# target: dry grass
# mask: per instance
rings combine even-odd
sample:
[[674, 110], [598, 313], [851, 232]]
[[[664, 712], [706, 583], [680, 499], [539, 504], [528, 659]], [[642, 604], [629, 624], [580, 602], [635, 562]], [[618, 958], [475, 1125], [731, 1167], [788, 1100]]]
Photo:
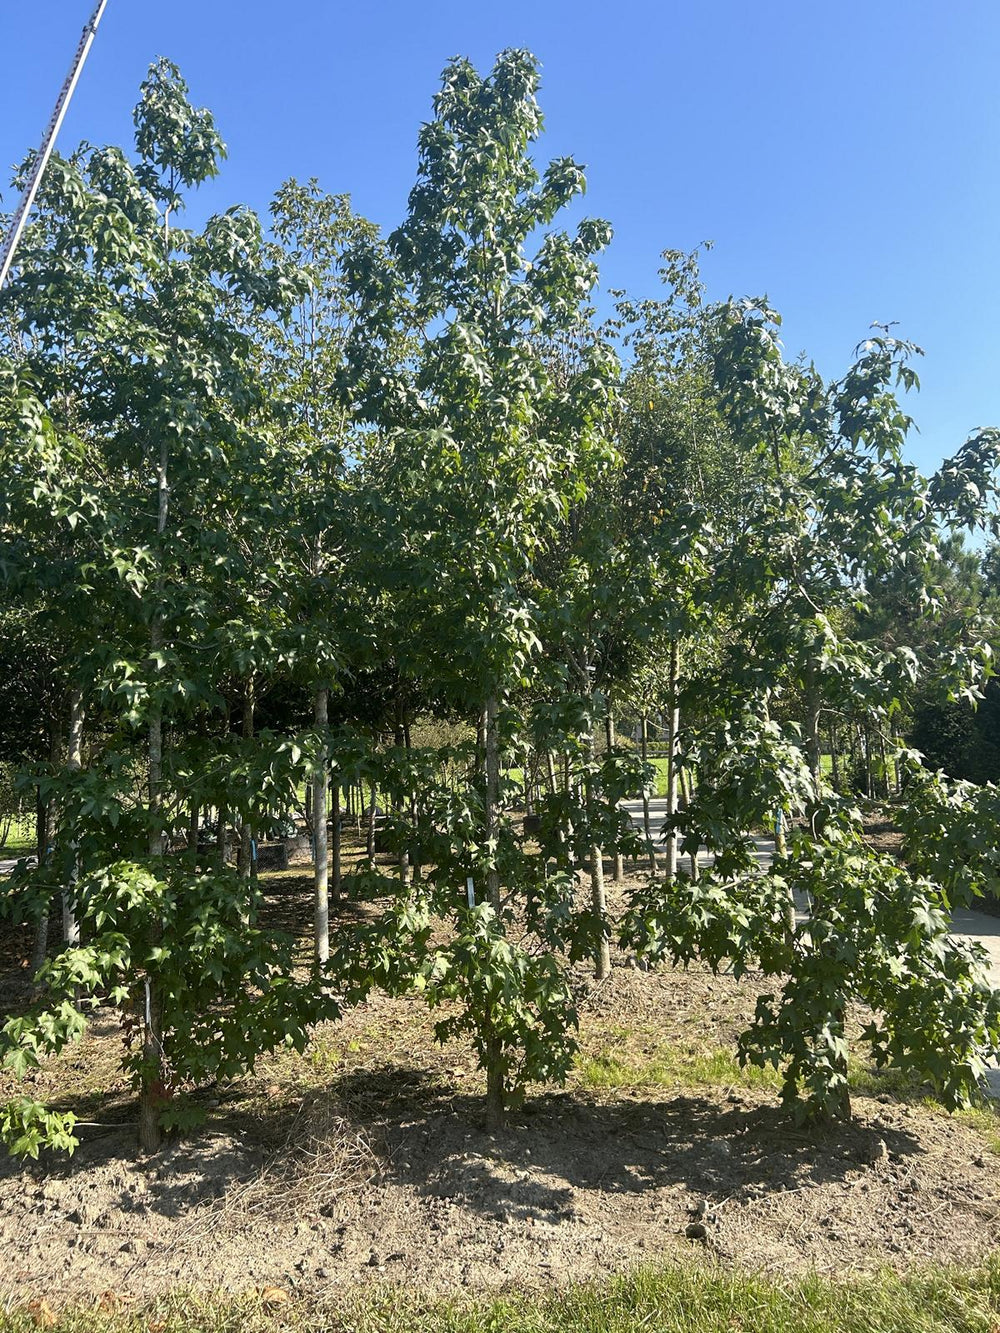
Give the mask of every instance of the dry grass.
[[328, 1212], [339, 1197], [363, 1184], [380, 1178], [384, 1165], [365, 1132], [338, 1112], [336, 1101], [324, 1096], [306, 1098], [293, 1118], [284, 1139], [256, 1178], [226, 1195], [222, 1208], [229, 1222], [241, 1217], [267, 1218], [287, 1217], [289, 1213], [301, 1217]]

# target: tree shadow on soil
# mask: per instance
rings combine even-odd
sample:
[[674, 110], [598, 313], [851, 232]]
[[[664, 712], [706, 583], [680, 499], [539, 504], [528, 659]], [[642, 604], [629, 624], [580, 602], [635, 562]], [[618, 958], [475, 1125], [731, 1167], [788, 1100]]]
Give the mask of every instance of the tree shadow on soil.
[[[294, 1130], [321, 1156], [332, 1105], [343, 1128], [369, 1145], [380, 1179], [405, 1185], [424, 1197], [447, 1199], [483, 1216], [501, 1220], [573, 1218], [576, 1191], [635, 1196], [676, 1186], [715, 1204], [842, 1181], [874, 1161], [883, 1150], [900, 1159], [922, 1152], [918, 1139], [906, 1131], [857, 1122], [797, 1130], [777, 1105], [724, 1094], [665, 1093], [661, 1098], [595, 1100], [579, 1093], [549, 1092], [529, 1100], [502, 1131], [491, 1135], [482, 1128], [483, 1099], [419, 1068], [388, 1065], [341, 1075], [326, 1089], [306, 1094]], [[0, 1190], [21, 1175], [26, 1193], [34, 1186], [66, 1206], [86, 1197], [80, 1186], [94, 1171], [101, 1175], [103, 1208], [175, 1218], [216, 1201], [267, 1171], [293, 1189], [307, 1170], [290, 1130], [288, 1107], [245, 1109], [237, 1101], [217, 1113], [208, 1128], [171, 1140], [156, 1157], [138, 1157], [130, 1099], [115, 1099], [113, 1127], [83, 1133], [81, 1146], [70, 1160], [50, 1153], [31, 1166], [0, 1157]], [[83, 1119], [100, 1108], [108, 1119], [111, 1108], [106, 1095], [78, 1108]]]
[[334, 1087], [347, 1115], [378, 1139], [387, 1162], [387, 1173], [423, 1194], [447, 1198], [481, 1212], [522, 1218], [543, 1213], [570, 1216], [575, 1190], [634, 1195], [676, 1185], [716, 1203], [841, 1181], [887, 1152], [891, 1161], [922, 1152], [918, 1139], [906, 1131], [856, 1122], [798, 1130], [777, 1105], [687, 1093], [654, 1098], [599, 1101], [568, 1093], [546, 1093], [529, 1101], [501, 1133], [489, 1134], [482, 1129], [482, 1099], [441, 1084], [416, 1068], [388, 1068], [345, 1075]]

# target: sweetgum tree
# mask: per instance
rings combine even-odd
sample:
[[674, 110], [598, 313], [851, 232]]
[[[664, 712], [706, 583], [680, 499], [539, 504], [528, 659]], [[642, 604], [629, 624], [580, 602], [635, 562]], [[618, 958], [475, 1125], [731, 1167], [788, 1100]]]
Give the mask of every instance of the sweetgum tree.
[[[919, 655], [910, 645], [850, 636], [874, 589], [890, 575], [907, 600], [914, 620], [935, 621], [934, 572], [946, 530], [986, 518], [994, 491], [998, 433], [978, 432], [929, 480], [905, 463], [901, 452], [909, 423], [895, 392], [916, 382], [908, 362], [914, 349], [881, 331], [866, 342], [844, 379], [827, 386], [810, 368], [785, 364], [777, 339], [777, 319], [762, 302], [747, 302], [714, 310], [714, 382], [719, 410], [732, 437], [756, 459], [741, 507], [745, 516], [715, 557], [720, 628], [710, 670], [693, 673], [683, 692], [693, 720], [682, 735], [680, 761], [691, 772], [693, 796], [679, 823], [687, 850], [706, 846], [715, 853], [714, 867], [697, 879], [681, 872], [668, 884], [655, 880], [635, 897], [623, 940], [651, 956], [686, 961], [699, 955], [717, 968], [727, 959], [739, 976], [754, 965], [776, 980], [774, 989], [760, 996], [753, 1025], [740, 1040], [740, 1059], [783, 1069], [785, 1100], [803, 1114], [849, 1115], [846, 1025], [849, 1005], [860, 1001], [872, 1014], [863, 1031], [878, 1065], [892, 1063], [932, 1079], [950, 1106], [971, 1096], [1000, 1030], [998, 1000], [986, 982], [980, 954], [947, 935], [947, 912], [954, 896], [947, 876], [912, 873], [866, 846], [859, 809], [828, 794], [820, 773], [820, 716], [864, 709], [892, 735], [893, 720], [917, 683], [953, 696], [976, 694], [990, 655], [986, 643], [943, 636]], [[776, 812], [807, 817], [761, 874], [750, 833], [772, 822]]]
[[[504, 52], [485, 78], [463, 59], [449, 65], [419, 141], [419, 170], [405, 222], [389, 239], [387, 256], [361, 246], [352, 261], [365, 308], [352, 349], [352, 385], [380, 436], [368, 464], [380, 498], [371, 515], [391, 595], [400, 671], [410, 679], [432, 678], [454, 711], [477, 721], [481, 744], [467, 757], [466, 782], [457, 793], [436, 784], [432, 762], [398, 795], [397, 808], [425, 825], [427, 877], [402, 892], [372, 951], [403, 946], [388, 966], [402, 980], [415, 974], [431, 1004], [454, 999], [460, 1008], [439, 1032], [469, 1032], [488, 1076], [488, 1120], [499, 1122], [508, 1089], [565, 1072], [574, 1017], [569, 987], [556, 954], [513, 937], [514, 906], [543, 881], [535, 939], [554, 926], [553, 887], [522, 852], [506, 818], [510, 794], [501, 774], [504, 760], [521, 753], [522, 701], [538, 668], [537, 608], [532, 589], [537, 560], [585, 490], [588, 454], [608, 448], [594, 426], [606, 404], [611, 361], [599, 342], [585, 339], [569, 375], [561, 374], [550, 348], [579, 329], [596, 275], [594, 256], [610, 239], [606, 223], [584, 220], [573, 233], [544, 230], [584, 188], [583, 170], [569, 158], [553, 161], [540, 173], [531, 154], [542, 127], [536, 62], [527, 52]], [[451, 942], [430, 949], [428, 921], [432, 912], [449, 921]]]
[[[2, 568], [8, 596], [31, 602], [43, 593], [61, 643], [75, 636], [66, 671], [71, 707], [65, 759], [41, 784], [60, 812], [53, 856], [77, 927], [70, 945], [41, 969], [46, 993], [30, 1011], [3, 1026], [0, 1058], [19, 1075], [81, 1034], [92, 1005], [111, 1002], [127, 1016], [128, 1064], [140, 1093], [140, 1138], [144, 1149], [156, 1148], [173, 1090], [190, 1080], [245, 1070], [261, 1050], [285, 1039], [301, 1045], [318, 1002], [290, 982], [291, 942], [260, 932], [246, 881], [220, 864], [209, 873], [199, 866], [197, 845], [177, 846], [188, 830], [189, 806], [214, 805], [250, 827], [289, 803], [307, 763], [296, 740], [269, 734], [206, 756], [200, 722], [218, 711], [223, 678], [261, 669], [268, 639], [233, 623], [233, 589], [241, 586], [240, 609], [268, 604], [267, 571], [254, 558], [261, 514], [249, 480], [260, 475], [262, 404], [251, 328], [269, 312], [287, 308], [301, 281], [293, 268], [269, 258], [256, 216], [240, 208], [212, 218], [200, 232], [176, 225], [184, 193], [215, 174], [224, 149], [209, 113], [192, 107], [177, 69], [162, 60], [152, 67], [135, 114], [137, 156], [90, 147], [50, 166], [39, 216], [20, 254], [20, 271], [3, 302], [20, 331], [16, 352], [2, 368], [6, 426], [0, 445]], [[27, 1097], [5, 1111], [4, 1134], [23, 1152], [47, 1140], [65, 1143], [73, 1117], [53, 1117]], [[51, 884], [44, 874], [24, 873], [3, 887], [3, 907], [18, 915], [47, 910]], [[59, 586], [50, 590], [49, 552], [58, 554]], [[101, 725], [86, 740], [86, 716], [100, 709]]]

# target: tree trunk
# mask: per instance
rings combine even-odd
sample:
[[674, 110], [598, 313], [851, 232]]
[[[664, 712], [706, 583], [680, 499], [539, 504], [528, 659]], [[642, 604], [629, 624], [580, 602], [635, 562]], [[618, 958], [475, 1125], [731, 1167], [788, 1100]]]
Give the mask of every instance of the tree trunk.
[[226, 863], [226, 836], [228, 820], [228, 807], [221, 804], [217, 812], [218, 820], [216, 836], [216, 857], [219, 870], [224, 870]]
[[[616, 754], [616, 736], [614, 715], [609, 702], [605, 722], [607, 751], [610, 759], [614, 758]], [[621, 883], [624, 878], [624, 861], [620, 847], [616, 845], [614, 860], [613, 878], [615, 883]]]
[[[82, 768], [82, 744], [85, 715], [82, 694], [79, 688], [74, 688], [70, 695], [70, 713], [66, 768], [70, 773], [79, 773]], [[73, 861], [69, 877], [70, 881], [62, 894], [63, 941], [69, 947], [79, 946], [81, 939], [79, 920], [76, 915], [74, 898], [79, 872], [79, 866], [75, 839], [73, 845]]]
[[369, 785], [370, 797], [367, 825], [366, 853], [369, 869], [374, 868], [375, 856], [375, 826], [377, 807], [376, 787], [373, 780]]
[[484, 745], [485, 789], [484, 815], [486, 842], [492, 849], [491, 855], [493, 863], [487, 872], [487, 896], [495, 911], [500, 910], [500, 892], [499, 873], [496, 866], [496, 849], [499, 838], [499, 797], [500, 787], [498, 731], [498, 702], [496, 696], [491, 695], [487, 701], [485, 712]]
[[677, 642], [673, 641], [670, 647], [668, 689], [668, 714], [667, 737], [668, 749], [666, 829], [665, 881], [668, 885], [676, 881], [679, 839], [675, 823], [678, 807], [677, 749], [679, 726], [678, 682], [679, 670], [679, 651]]
[[546, 757], [546, 767], [550, 792], [552, 796], [556, 795], [558, 788], [558, 784], [554, 758], [551, 750], [547, 749], [545, 753]]
[[[648, 851], [650, 870], [656, 871], [656, 854], [651, 832], [650, 804], [649, 799], [649, 787], [644, 780], [642, 791], [643, 824], [644, 836]], [[647, 716], [644, 712], [641, 719], [640, 738], [642, 762], [644, 766], [648, 763], [648, 721]]]
[[338, 782], [333, 784], [331, 793], [332, 859], [330, 892], [334, 902], [339, 902], [341, 895], [342, 878], [341, 863], [341, 786]]
[[866, 792], [869, 799], [873, 799], [874, 795], [873, 765], [872, 759], [870, 731], [866, 723], [863, 729], [862, 747], [864, 758]]
[[[32, 955], [32, 976], [36, 975], [46, 960], [51, 909], [47, 899], [36, 926]], [[49, 839], [49, 805], [42, 799], [40, 788], [36, 787], [36, 857], [38, 866], [42, 867], [45, 861]]]
[[[595, 942], [594, 964], [596, 978], [603, 981], [610, 973], [610, 946], [605, 930], [607, 917], [603, 866], [603, 848], [592, 831], [590, 851], [591, 906], [597, 923], [598, 936]], [[598, 792], [596, 788], [596, 747], [594, 731], [594, 710], [595, 702], [588, 657], [583, 662], [583, 687], [590, 703], [590, 720], [586, 739], [587, 755], [587, 769], [584, 781], [583, 802], [586, 810], [588, 827], [593, 831], [596, 823]]]
[[[144, 1011], [142, 1066], [139, 1112], [139, 1144], [144, 1152], [156, 1152], [161, 1144], [160, 1110], [166, 1094], [163, 1040], [163, 1006], [157, 979], [151, 967], [147, 966], [143, 989]], [[149, 783], [148, 796], [149, 818], [149, 856], [155, 860], [164, 856], [164, 835], [162, 825], [163, 716], [161, 702], [156, 697], [150, 713], [148, 733]], [[157, 535], [161, 542], [166, 529], [169, 495], [168, 475], [169, 447], [166, 437], [161, 441], [157, 473], [157, 494], [158, 502]], [[156, 605], [150, 627], [151, 662], [154, 676], [158, 669], [158, 656], [164, 641], [162, 606]], [[151, 930], [150, 948], [160, 943], [162, 925], [158, 923]], [[161, 574], [157, 582], [157, 596], [161, 598], [163, 585], [161, 550]]]
[[186, 840], [189, 857], [195, 870], [199, 867], [199, 848], [198, 844], [200, 821], [200, 808], [197, 801], [192, 801], [189, 806], [189, 814]]
[[819, 803], [822, 799], [822, 778], [820, 725], [821, 707], [819, 697], [814, 689], [810, 688], [806, 695], [807, 716], [806, 721], [806, 748], [808, 762], [813, 784], [815, 801]]
[[838, 750], [838, 735], [835, 722], [831, 720], [829, 731], [829, 735], [831, 751], [831, 777], [834, 790], [838, 795], [842, 793], [841, 777]]
[[[499, 874], [496, 864], [496, 850], [499, 838], [499, 796], [500, 792], [498, 718], [498, 701], [495, 695], [490, 695], [483, 712], [482, 729], [485, 784], [484, 795], [484, 830], [486, 844], [493, 849], [490, 854], [492, 862], [486, 873], [486, 896], [496, 913], [500, 910], [500, 887]], [[488, 1130], [495, 1131], [502, 1127], [505, 1120], [506, 1104], [502, 1047], [493, 1025], [492, 1014], [488, 1012], [485, 1023], [487, 1090], [486, 1101], [486, 1118]]]
[[329, 960], [329, 876], [327, 839], [328, 773], [328, 706], [329, 690], [324, 687], [317, 690], [315, 696], [315, 722], [321, 737], [312, 786], [315, 859], [314, 888], [315, 904], [314, 940], [316, 960], [321, 964]]
[[[244, 887], [245, 899], [242, 915], [245, 922], [249, 922], [251, 901], [251, 869], [253, 832], [250, 824], [248, 815], [244, 813], [240, 825], [237, 871]], [[245, 689], [242, 724], [242, 738], [247, 741], [252, 740], [255, 728], [255, 688], [252, 676], [247, 682]]]
[[496, 1132], [503, 1127], [506, 1117], [505, 1083], [500, 1040], [488, 1030], [486, 1042], [486, 1067], [487, 1081], [486, 1104], [486, 1119], [487, 1129], [491, 1132]]
[[[678, 782], [679, 792], [678, 803], [682, 802], [685, 810], [690, 807], [692, 795], [688, 778], [683, 769], [678, 771]], [[692, 880], [697, 881], [699, 876], [698, 857], [698, 848], [689, 853], [690, 872]]]
[[[407, 750], [407, 734], [403, 714], [403, 707], [401, 701], [397, 698], [394, 737], [394, 743], [397, 749]], [[409, 849], [405, 842], [398, 849], [398, 866], [400, 881], [404, 884], [409, 883], [410, 873], [410, 860]], [[394, 810], [398, 822], [402, 824], [403, 798], [399, 797], [394, 800]]]

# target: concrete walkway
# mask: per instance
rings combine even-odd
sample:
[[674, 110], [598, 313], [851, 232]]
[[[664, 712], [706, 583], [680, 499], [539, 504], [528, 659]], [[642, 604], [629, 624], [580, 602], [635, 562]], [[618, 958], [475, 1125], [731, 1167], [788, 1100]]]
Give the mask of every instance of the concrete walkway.
[[[20, 858], [0, 858], [0, 876], [9, 875], [16, 867]], [[28, 860], [34, 861], [34, 857], [29, 857]]]

